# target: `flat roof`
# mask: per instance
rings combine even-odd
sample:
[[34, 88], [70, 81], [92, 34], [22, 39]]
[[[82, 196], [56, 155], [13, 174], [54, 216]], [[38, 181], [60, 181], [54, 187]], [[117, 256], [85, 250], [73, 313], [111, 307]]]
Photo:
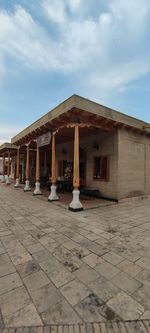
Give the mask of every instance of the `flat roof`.
[[75, 108], [79, 110], [82, 110], [94, 115], [99, 116], [116, 123], [124, 124], [131, 127], [142, 130], [144, 125], [145, 126], [150, 124], [143, 121], [127, 115], [110, 108], [102, 105], [83, 97], [77, 95], [73, 95], [67, 99], [51, 110], [43, 116], [33, 123], [27, 127], [11, 139], [11, 143], [14, 144], [29, 134], [37, 130], [42, 126], [61, 116], [63, 114]]

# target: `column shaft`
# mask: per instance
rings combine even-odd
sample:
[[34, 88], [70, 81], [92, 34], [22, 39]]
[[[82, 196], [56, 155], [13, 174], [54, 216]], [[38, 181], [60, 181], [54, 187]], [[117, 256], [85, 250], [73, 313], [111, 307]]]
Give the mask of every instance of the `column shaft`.
[[10, 152], [8, 152], [8, 165], [7, 174], [9, 178], [10, 175]]
[[78, 211], [83, 210], [83, 207], [81, 203], [79, 198], [80, 192], [78, 189], [80, 185], [79, 167], [79, 126], [77, 125], [75, 125], [74, 134], [74, 155], [73, 172], [73, 184], [74, 188], [73, 193], [73, 197], [72, 201], [69, 206], [69, 209], [73, 211]]
[[16, 175], [16, 182], [14, 186], [15, 186], [15, 188], [21, 187], [20, 186], [19, 173], [20, 169], [19, 171], [20, 164], [20, 160], [19, 147], [17, 149], [17, 160]]
[[35, 195], [40, 195], [42, 194], [40, 188], [40, 153], [39, 148], [37, 145], [36, 158], [36, 178], [35, 189], [33, 193]]
[[29, 180], [29, 153], [30, 155], [29, 145], [27, 145], [27, 152], [26, 165], [26, 180]]
[[5, 153], [3, 153], [3, 173], [1, 182], [4, 183], [5, 183]]
[[7, 178], [6, 185], [9, 185], [11, 183], [10, 178], [10, 151], [8, 151], [8, 160], [7, 173]]
[[24, 191], [31, 191], [30, 185], [29, 182], [29, 178], [30, 174], [29, 170], [30, 156], [30, 152], [29, 143], [27, 146], [26, 164], [26, 173], [25, 177], [26, 179], [25, 184]]
[[80, 181], [79, 178], [79, 127], [77, 126], [75, 126], [74, 139], [74, 156], [73, 173], [73, 183], [74, 189], [78, 189]]
[[19, 148], [17, 148], [17, 161], [16, 174], [16, 178], [19, 179], [19, 173], [20, 159], [19, 152]]
[[52, 139], [52, 173], [51, 177], [52, 181], [52, 184], [55, 185], [56, 181], [56, 149], [55, 144], [56, 146], [55, 134], [53, 134]]
[[39, 148], [37, 145], [36, 158], [36, 182], [39, 182], [40, 180], [40, 157]]
[[3, 153], [3, 177], [5, 174], [5, 153]]
[[52, 183], [51, 188], [51, 192], [48, 198], [49, 201], [55, 201], [59, 200], [59, 199], [56, 192], [56, 135], [57, 134], [53, 133], [52, 138], [52, 156], [51, 173], [51, 181]]

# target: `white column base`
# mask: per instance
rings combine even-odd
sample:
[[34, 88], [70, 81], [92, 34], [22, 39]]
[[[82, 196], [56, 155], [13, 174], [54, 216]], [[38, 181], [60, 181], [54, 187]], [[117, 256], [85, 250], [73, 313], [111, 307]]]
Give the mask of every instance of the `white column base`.
[[14, 186], [16, 188], [20, 187], [20, 185], [19, 178], [16, 178], [16, 182]]
[[55, 201], [59, 200], [59, 197], [57, 196], [56, 189], [56, 185], [51, 185], [51, 192], [48, 198], [48, 201]]
[[5, 183], [6, 182], [5, 177], [5, 175], [2, 175], [1, 183]]
[[80, 191], [78, 190], [73, 190], [73, 199], [69, 206], [69, 210], [74, 211], [82, 211], [83, 209], [83, 207], [79, 199], [79, 197]]
[[41, 195], [42, 193], [40, 189], [40, 182], [36, 182], [35, 185], [35, 189], [33, 193], [33, 195]]
[[24, 191], [31, 191], [30, 184], [29, 185], [29, 180], [26, 180], [25, 183]]
[[11, 183], [11, 181], [10, 176], [7, 176], [6, 185], [10, 185]]

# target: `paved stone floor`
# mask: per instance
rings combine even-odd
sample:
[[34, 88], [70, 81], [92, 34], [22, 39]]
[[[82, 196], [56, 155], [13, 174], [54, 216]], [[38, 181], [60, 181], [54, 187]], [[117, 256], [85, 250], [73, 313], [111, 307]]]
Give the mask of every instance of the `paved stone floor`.
[[38, 197], [33, 197], [32, 193], [24, 193], [22, 189], [14, 189], [12, 185], [8, 187], [4, 184], [0, 184], [0, 305], [1, 309], [0, 316], [0, 330], [11, 333], [15, 332], [19, 333], [38, 332], [78, 333], [86, 332], [90, 333], [119, 332], [150, 332], [150, 200], [145, 200], [108, 206], [77, 213], [73, 213], [59, 206], [55, 203], [50, 203]]

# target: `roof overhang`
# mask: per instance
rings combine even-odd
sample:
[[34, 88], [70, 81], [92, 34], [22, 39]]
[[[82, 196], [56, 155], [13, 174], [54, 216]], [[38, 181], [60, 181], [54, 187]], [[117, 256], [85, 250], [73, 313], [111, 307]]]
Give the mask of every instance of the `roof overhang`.
[[11, 143], [2, 143], [4, 144], [0, 145], [0, 157], [2, 157], [5, 152], [5, 155], [7, 155], [9, 151], [10, 154], [14, 154], [16, 152], [17, 146]]
[[105, 131], [113, 131], [119, 128], [124, 128], [131, 129], [138, 132], [142, 134], [150, 135], [150, 132], [143, 126], [147, 126], [148, 124], [142, 121], [126, 115], [104, 106], [79, 96], [74, 95], [50, 111], [38, 120], [29, 126], [21, 132], [11, 139], [12, 144], [21, 145], [26, 144], [32, 140], [36, 140], [37, 137], [49, 131], [53, 132], [57, 130], [61, 127], [67, 127], [68, 123], [91, 124], [91, 127], [98, 127]]

